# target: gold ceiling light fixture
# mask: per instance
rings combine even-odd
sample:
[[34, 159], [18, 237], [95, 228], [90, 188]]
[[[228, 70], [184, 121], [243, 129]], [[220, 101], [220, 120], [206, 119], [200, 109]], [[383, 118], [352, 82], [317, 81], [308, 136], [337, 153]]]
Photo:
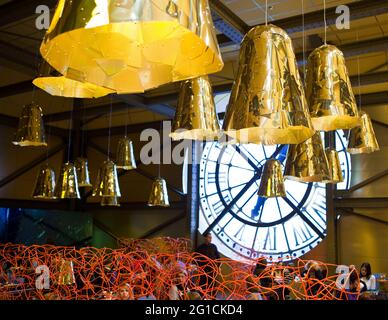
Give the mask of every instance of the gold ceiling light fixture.
[[280, 197], [285, 197], [286, 195], [281, 163], [275, 159], [270, 159], [266, 161], [262, 174], [258, 194], [261, 197], [267, 198]]
[[21, 114], [19, 118], [19, 124], [12, 143], [19, 146], [24, 147], [32, 146], [35, 147], [47, 146], [44, 124], [43, 117], [42, 108], [34, 102], [24, 106]]
[[51, 24], [41, 45], [40, 51], [43, 57], [48, 63], [65, 77], [107, 88], [118, 93], [139, 93], [171, 82], [185, 80], [205, 74], [214, 73], [222, 69], [223, 64], [209, 7], [208, 0], [143, 0], [125, 1], [117, 0], [105, 1], [59, 0]]
[[284, 30], [273, 25], [269, 24], [252, 28], [243, 39], [240, 51], [238, 72], [232, 88], [231, 94], [223, 126], [224, 133], [232, 139], [229, 143], [260, 143], [268, 145], [279, 144], [298, 144], [310, 138], [314, 133], [304, 92], [290, 38]]
[[129, 170], [133, 170], [137, 168], [134, 152], [134, 149], [132, 140], [125, 135], [125, 136], [120, 139], [118, 143], [116, 157], [116, 164], [118, 169]]
[[56, 199], [55, 194], [55, 171], [47, 164], [41, 167], [38, 173], [36, 180], [35, 187], [33, 193], [33, 198], [40, 199], [51, 200]]
[[59, 199], [80, 199], [79, 186], [78, 188], [77, 172], [75, 167], [72, 163], [68, 162], [62, 165], [60, 173], [56, 186], [55, 193], [55, 197]]
[[117, 197], [101, 197], [101, 200], [100, 205], [103, 206], [109, 206], [120, 207], [119, 198]]
[[340, 183], [344, 181], [338, 153], [335, 149], [331, 148], [326, 148], [326, 150], [325, 151], [329, 166], [330, 179], [322, 181], [325, 183], [331, 183], [335, 184]]
[[172, 126], [172, 133], [170, 133], [170, 137], [174, 140], [186, 139], [197, 140], [214, 140], [220, 138], [220, 131], [219, 122], [214, 101], [212, 88], [208, 76], [202, 76], [194, 79], [184, 81], [181, 86], [178, 100], [178, 104]]
[[344, 54], [336, 46], [327, 44], [326, 0], [324, 0], [324, 45], [317, 48], [309, 55], [307, 64], [306, 77], [306, 95], [314, 128], [316, 131], [330, 131], [342, 129], [350, 129], [359, 125], [360, 121], [358, 110], [345, 62]]
[[92, 187], [91, 180], [90, 182], [90, 177], [88, 163], [88, 158], [78, 157], [75, 162], [75, 166], [77, 171], [78, 185], [80, 187]]
[[118, 179], [117, 168], [114, 162], [108, 159], [104, 162], [99, 171], [97, 177], [96, 182], [94, 187], [93, 196], [108, 197], [110, 198], [115, 197], [121, 197], [121, 193]]
[[289, 145], [285, 166], [284, 177], [287, 179], [302, 182], [320, 182], [330, 180], [329, 164], [328, 164], [320, 133], [316, 132], [313, 137], [297, 145]]
[[109, 94], [114, 93], [114, 91], [94, 84], [82, 81], [82, 79], [75, 80], [71, 78], [72, 76], [70, 72], [67, 73], [67, 77], [63, 76], [54, 70], [47, 62], [43, 61], [40, 69], [39, 76], [33, 80], [33, 84], [37, 87], [43, 90], [53, 96], [69, 97], [76, 98], [97, 98], [105, 96]]
[[168, 191], [165, 179], [159, 177], [154, 180], [154, 181], [151, 188], [151, 191], [148, 202], [148, 206], [153, 206], [168, 207], [170, 206], [168, 194]]
[[356, 154], [371, 153], [380, 150], [378, 142], [374, 131], [372, 122], [369, 115], [365, 112], [361, 112], [361, 125], [350, 130], [348, 138], [348, 142], [347, 151], [351, 154]]

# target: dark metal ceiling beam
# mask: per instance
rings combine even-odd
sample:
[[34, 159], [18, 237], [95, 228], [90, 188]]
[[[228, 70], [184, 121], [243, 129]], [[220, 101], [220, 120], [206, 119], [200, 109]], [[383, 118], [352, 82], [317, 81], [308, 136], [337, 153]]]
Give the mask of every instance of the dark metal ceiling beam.
[[334, 201], [334, 207], [339, 208], [384, 208], [388, 207], [388, 197], [384, 197], [386, 198], [336, 198], [332, 201]]
[[153, 228], [138, 238], [142, 239], [145, 239], [150, 237], [158, 233], [164, 229], [181, 220], [185, 218], [187, 214], [185, 213], [187, 212], [183, 212], [178, 215], [170, 219], [169, 219], [165, 222], [160, 224], [154, 228]]
[[372, 217], [368, 215], [355, 212], [351, 210], [341, 209], [340, 212], [341, 214], [357, 216], [361, 218], [362, 218], [376, 222], [381, 223], [387, 225], [388, 225], [388, 221], [387, 221]]
[[132, 105], [147, 109], [155, 113], [165, 116], [169, 118], [173, 118], [175, 113], [175, 108], [165, 103], [149, 103], [146, 98], [139, 95], [133, 94], [125, 94], [121, 95], [117, 95], [117, 99], [121, 100], [130, 105]]
[[[152, 129], [159, 130], [161, 125], [161, 121], [157, 121], [153, 122], [136, 124], [132, 124], [127, 126], [127, 132], [128, 134], [133, 133], [139, 133], [144, 130], [148, 129]], [[100, 129], [89, 130], [85, 132], [89, 138], [96, 137], [107, 136], [109, 128], [102, 128]], [[117, 127], [111, 127], [111, 135], [119, 135], [124, 134], [125, 130], [125, 126], [119, 126]]]
[[32, 91], [33, 87], [32, 81], [31, 80], [27, 80], [27, 81], [20, 82], [13, 84], [1, 87], [0, 88], [0, 98], [2, 98], [27, 92]]

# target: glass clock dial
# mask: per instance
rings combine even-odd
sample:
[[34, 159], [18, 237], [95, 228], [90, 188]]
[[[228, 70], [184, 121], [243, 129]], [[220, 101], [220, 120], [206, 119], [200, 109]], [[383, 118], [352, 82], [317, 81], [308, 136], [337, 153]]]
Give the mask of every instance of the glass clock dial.
[[[283, 198], [262, 198], [257, 195], [262, 171], [266, 160], [270, 158], [276, 158], [284, 164], [288, 146], [267, 146], [250, 144], [246, 145], [222, 146], [216, 142], [204, 143], [200, 166], [199, 189], [200, 204], [199, 221], [199, 232], [211, 231], [213, 235], [213, 240], [222, 254], [233, 259], [246, 260], [251, 260], [264, 256], [275, 261], [280, 259], [284, 261], [291, 260], [301, 256], [316, 246], [326, 236], [326, 192], [324, 184], [316, 183], [302, 183], [286, 180], [285, 184], [287, 196]], [[339, 131], [336, 136], [337, 146], [345, 180], [339, 187], [347, 188], [349, 181], [350, 159], [345, 147], [343, 132]]]

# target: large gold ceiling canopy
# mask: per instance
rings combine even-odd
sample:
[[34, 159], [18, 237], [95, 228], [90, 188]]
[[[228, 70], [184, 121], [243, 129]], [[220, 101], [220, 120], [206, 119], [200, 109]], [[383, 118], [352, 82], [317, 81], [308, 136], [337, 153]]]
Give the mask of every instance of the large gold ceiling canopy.
[[222, 70], [223, 65], [207, 0], [82, 0], [60, 0], [49, 28], [40, 49], [42, 56], [58, 71], [66, 77], [83, 82], [89, 82], [122, 93], [141, 92], [174, 81], [179, 81]]
[[310, 110], [310, 113], [315, 130], [329, 131], [341, 129], [350, 129], [360, 124], [359, 114], [345, 63], [344, 55], [339, 49], [332, 45], [323, 45], [312, 52], [308, 59], [308, 63], [306, 79], [306, 95]]
[[284, 30], [272, 25], [253, 27], [243, 39], [240, 52], [238, 73], [234, 82], [224, 123], [223, 128], [228, 136], [235, 139], [230, 143], [296, 144], [305, 141], [314, 134], [304, 93], [304, 89], [301, 82], [290, 38]]

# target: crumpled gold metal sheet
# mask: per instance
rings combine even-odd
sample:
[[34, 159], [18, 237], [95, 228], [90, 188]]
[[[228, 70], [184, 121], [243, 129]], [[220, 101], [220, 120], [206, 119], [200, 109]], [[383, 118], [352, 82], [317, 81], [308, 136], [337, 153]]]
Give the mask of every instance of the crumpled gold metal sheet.
[[179, 96], [177, 108], [172, 126], [172, 132], [169, 136], [174, 140], [186, 139], [199, 140], [211, 140], [218, 139], [220, 135], [220, 130], [218, 117], [216, 111], [211, 84], [210, 84], [208, 76], [204, 76], [185, 81], [182, 85]]
[[234, 139], [231, 143], [294, 144], [300, 143], [311, 137], [314, 133], [304, 92], [296, 62], [291, 40], [284, 30], [272, 25], [253, 27], [244, 38], [241, 46], [238, 72], [234, 83], [225, 117], [223, 128], [226, 134]]
[[133, 170], [137, 168], [136, 161], [134, 153], [134, 149], [132, 140], [127, 137], [124, 137], [119, 140], [117, 148], [116, 159], [116, 164], [118, 169], [129, 170]]
[[92, 185], [90, 181], [90, 177], [88, 164], [88, 160], [85, 158], [77, 158], [75, 162], [75, 166], [77, 171], [78, 187], [92, 187]]
[[99, 170], [97, 176], [96, 182], [94, 186], [93, 192], [93, 196], [112, 197], [121, 197], [121, 193], [118, 179], [117, 168], [114, 162], [110, 160], [106, 160], [103, 164]]
[[332, 183], [334, 184], [339, 183], [344, 181], [338, 153], [336, 150], [329, 148], [328, 147], [325, 151], [329, 166], [330, 175], [330, 179], [329, 180], [325, 180], [322, 182], [327, 183]]
[[40, 106], [36, 104], [32, 103], [23, 107], [21, 115], [19, 119], [19, 125], [13, 141], [13, 145], [18, 145], [23, 147], [30, 146], [38, 147], [41, 146], [47, 146], [46, 138], [45, 133], [42, 110]]
[[325, 154], [321, 137], [319, 132], [316, 132], [313, 137], [299, 144], [289, 146], [285, 167], [284, 176], [287, 179], [302, 182], [321, 182], [325, 180], [330, 180], [330, 177], [328, 161]]
[[285, 197], [286, 195], [281, 163], [275, 159], [269, 159], [265, 164], [261, 178], [258, 194], [261, 197], [269, 198], [276, 197]]
[[60, 0], [49, 28], [40, 49], [42, 55], [47, 62], [63, 75], [72, 79], [95, 84], [122, 93], [141, 92], [174, 81], [180, 81], [221, 70], [223, 65], [211, 16], [208, 0], [132, 0], [128, 1], [116, 0], [99, 1], [95, 0], [76, 0], [70, 1]]
[[332, 45], [323, 45], [312, 52], [308, 58], [308, 62], [306, 78], [306, 97], [308, 102], [313, 125], [315, 130], [325, 131], [329, 131], [341, 129], [350, 129], [360, 124], [359, 114], [347, 70], [343, 54], [339, 49]]
[[361, 120], [361, 125], [357, 127], [352, 128], [349, 133], [348, 144], [347, 151], [351, 154], [355, 154], [370, 153], [381, 150], [380, 149], [374, 130], [372, 122], [368, 114], [362, 111]]

